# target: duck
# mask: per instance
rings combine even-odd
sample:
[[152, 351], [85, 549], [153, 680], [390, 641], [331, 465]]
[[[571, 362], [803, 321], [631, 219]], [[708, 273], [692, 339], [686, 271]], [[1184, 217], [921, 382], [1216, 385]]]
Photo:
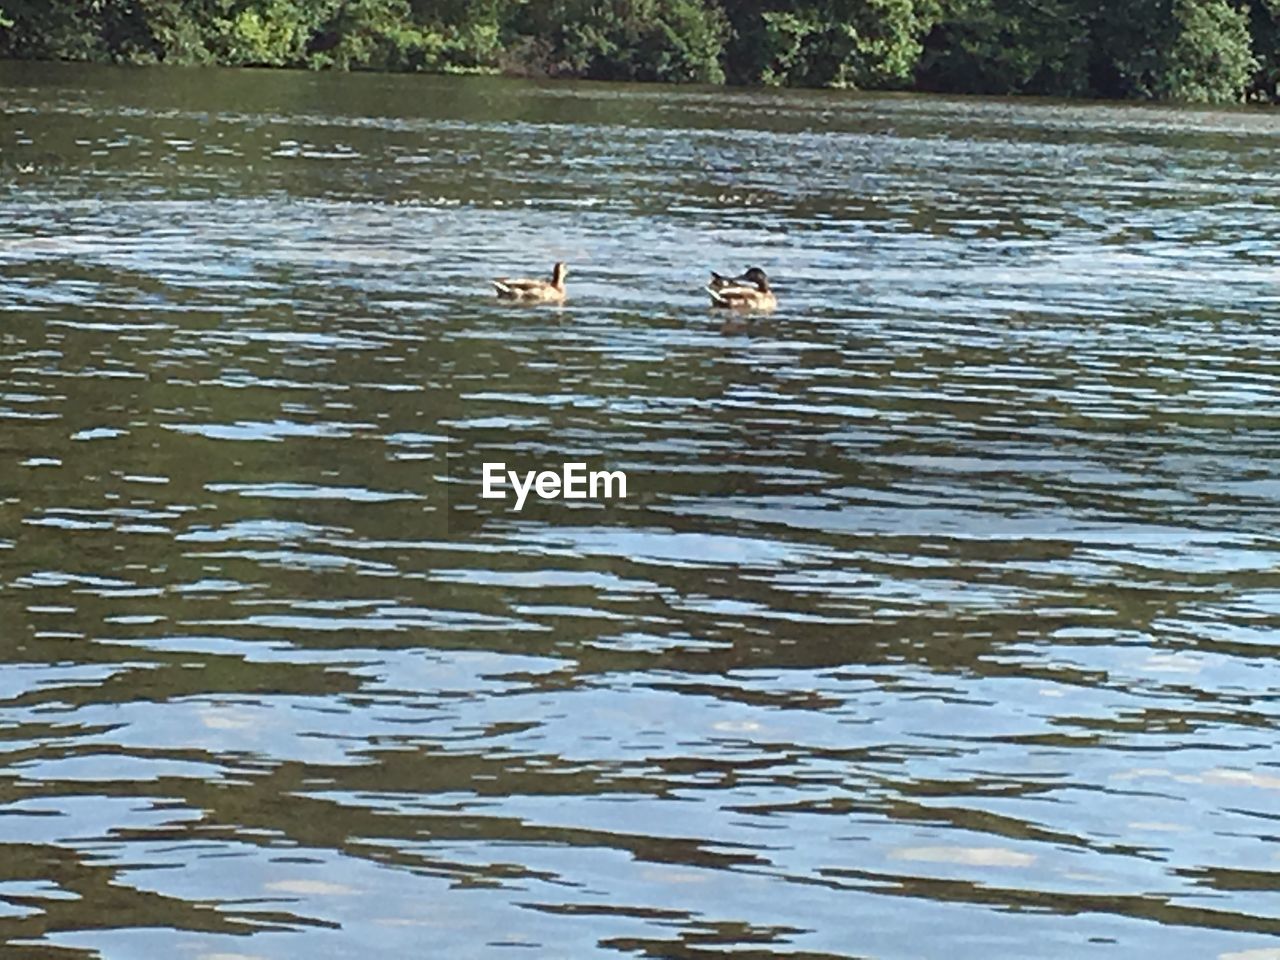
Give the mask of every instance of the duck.
[[773, 310], [777, 304], [776, 296], [771, 289], [766, 273], [760, 267], [751, 267], [737, 278], [728, 278], [712, 271], [712, 280], [705, 288], [711, 298], [712, 306], [746, 310]]
[[566, 297], [565, 278], [568, 272], [567, 265], [563, 262], [556, 262], [553, 268], [550, 280], [525, 278], [496, 278], [491, 281], [499, 298], [532, 302], [563, 302]]

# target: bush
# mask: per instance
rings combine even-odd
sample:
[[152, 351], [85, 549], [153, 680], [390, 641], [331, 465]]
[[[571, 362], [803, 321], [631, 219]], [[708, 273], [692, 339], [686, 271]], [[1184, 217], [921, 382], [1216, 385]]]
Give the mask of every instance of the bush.
[[1102, 96], [1159, 98], [1201, 102], [1228, 102], [1241, 100], [1257, 66], [1251, 51], [1247, 12], [1223, 0], [1163, 0], [1157, 3], [1129, 0], [1106, 5], [1095, 32], [1095, 92]]
[[99, 60], [109, 58], [101, 39], [101, 2], [75, 2], [71, 0], [5, 0], [5, 13], [8, 24], [0, 35], [0, 57], [21, 59]]
[[927, 38], [916, 76], [919, 87], [929, 90], [1003, 94], [1026, 93], [1056, 96], [1080, 96], [1089, 92], [1091, 12], [1076, 0], [1049, 0], [1033, 5], [1020, 0], [952, 0]]
[[1252, 53], [1247, 11], [1235, 8], [1223, 0], [1176, 0], [1174, 7], [1175, 37], [1166, 54], [1154, 91], [1159, 98], [1198, 102], [1221, 102], [1240, 101], [1259, 64]]
[[391, 70], [475, 71], [509, 69], [604, 79], [718, 83], [731, 82], [866, 88], [920, 87], [939, 91], [1167, 98], [1196, 101], [1237, 101], [1247, 93], [1274, 97], [1280, 80], [1280, 0], [1163, 0], [0, 0], [0, 57]]
[[1258, 67], [1250, 83], [1250, 95], [1256, 100], [1280, 100], [1280, 0], [1255, 0], [1250, 9], [1251, 18], [1250, 29], [1253, 41], [1253, 51], [1258, 63]]
[[303, 62], [308, 46], [317, 25], [312, 18], [301, 16], [291, 0], [267, 0], [263, 4], [245, 7], [231, 12], [229, 16], [216, 19], [217, 41], [221, 60], [226, 63], [253, 66], [295, 66]]
[[725, 78], [722, 61], [729, 30], [722, 8], [696, 0], [573, 0], [550, 4], [546, 15], [524, 21], [533, 34], [547, 37], [545, 72], [609, 80], [640, 80], [678, 82], [723, 83]]
[[763, 22], [760, 81], [769, 84], [858, 88], [871, 87], [901, 87], [910, 79], [922, 49], [921, 40], [934, 22], [939, 9], [929, 0], [827, 0], [821, 3], [803, 4], [762, 13]]

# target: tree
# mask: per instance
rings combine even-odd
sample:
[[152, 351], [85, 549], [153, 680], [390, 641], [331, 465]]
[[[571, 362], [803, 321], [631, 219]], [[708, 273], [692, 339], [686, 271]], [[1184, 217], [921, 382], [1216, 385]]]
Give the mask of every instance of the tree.
[[10, 24], [0, 36], [0, 55], [7, 58], [40, 59], [91, 60], [104, 58], [99, 27], [102, 1], [78, 2], [74, 0], [6, 0], [5, 12]]
[[1201, 102], [1241, 101], [1257, 65], [1251, 51], [1247, 12], [1223, 0], [1124, 0], [1100, 4], [1094, 20], [1092, 92], [1100, 96], [1161, 98]]
[[933, 0], [813, 0], [763, 10], [760, 37], [760, 80], [767, 84], [861, 88], [906, 86], [922, 50], [921, 40], [933, 24], [939, 11]]
[[1090, 34], [1093, 15], [1090, 4], [1075, 0], [948, 0], [938, 22], [925, 41], [924, 52], [916, 72], [917, 83], [924, 89], [999, 94], [1027, 93], [1057, 96], [1079, 96], [1089, 93]]
[[1160, 98], [1199, 102], [1222, 102], [1241, 101], [1259, 63], [1252, 53], [1247, 10], [1234, 7], [1225, 0], [1177, 0], [1174, 6], [1175, 36], [1166, 56], [1154, 92]]
[[479, 71], [509, 69], [604, 79], [874, 88], [919, 87], [937, 91], [1145, 97], [1217, 102], [1280, 94], [1280, 0], [1143, 0], [0, 0], [0, 57], [385, 70]]
[[547, 3], [531, 4], [516, 22], [525, 35], [541, 38], [541, 67], [545, 72], [609, 80], [660, 80], [672, 82], [724, 83], [722, 60], [730, 26], [720, 6], [696, 0], [553, 0]]
[[1257, 100], [1280, 100], [1280, 0], [1255, 0], [1250, 9], [1250, 31], [1253, 41], [1253, 52], [1259, 64], [1250, 85], [1250, 93]]

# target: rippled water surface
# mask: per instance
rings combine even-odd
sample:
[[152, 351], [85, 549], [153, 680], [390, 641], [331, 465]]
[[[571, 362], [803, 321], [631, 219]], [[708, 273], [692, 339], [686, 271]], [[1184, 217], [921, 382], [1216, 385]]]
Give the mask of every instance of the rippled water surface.
[[[439, 79], [7, 65], [0, 73], [0, 939], [17, 958], [571, 957], [934, 958], [1196, 957], [1273, 960], [1280, 955], [1280, 692], [1280, 321], [1276, 113]], [[627, 500], [532, 503], [519, 513], [477, 494], [482, 461], [535, 469], [568, 460], [627, 471]], [[755, 264], [776, 279], [781, 309], [749, 323], [714, 316], [699, 291], [707, 271]], [[545, 271], [558, 258], [571, 264], [564, 308], [512, 308], [489, 297], [489, 275]]]

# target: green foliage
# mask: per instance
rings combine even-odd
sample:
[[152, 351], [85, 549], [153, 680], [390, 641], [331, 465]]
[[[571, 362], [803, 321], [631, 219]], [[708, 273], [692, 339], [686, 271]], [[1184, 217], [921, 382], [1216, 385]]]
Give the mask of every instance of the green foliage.
[[1034, 4], [1019, 0], [950, 0], [926, 43], [916, 76], [924, 89], [999, 94], [1024, 93], [1059, 96], [1078, 96], [1088, 93], [1091, 13], [1079, 0], [1046, 0]]
[[219, 62], [219, 56], [209, 45], [213, 36], [212, 21], [220, 7], [211, 2], [202, 8], [173, 0], [150, 0], [145, 4], [148, 10], [148, 27], [156, 59], [185, 64], [207, 64]]
[[1156, 97], [1197, 102], [1242, 101], [1247, 87], [1259, 64], [1252, 53], [1247, 11], [1232, 6], [1225, 0], [1175, 0], [1174, 11], [1177, 33], [1164, 58], [1155, 88]]
[[437, 46], [413, 21], [408, 0], [349, 0], [335, 4], [307, 4], [309, 8], [324, 7], [320, 22], [310, 32], [311, 39], [305, 47], [307, 65], [314, 68], [401, 70], [421, 65], [429, 48]]
[[153, 63], [248, 65], [350, 70], [512, 71], [611, 79], [847, 87], [1114, 97], [1148, 97], [1211, 102], [1280, 97], [1280, 0], [1053, 0], [4, 0], [0, 18], [0, 57]]
[[721, 60], [729, 24], [720, 6], [696, 0], [554, 0], [523, 23], [544, 40], [537, 52], [542, 62], [536, 65], [544, 72], [611, 80], [659, 80], [671, 82], [723, 83], [725, 78]]
[[507, 22], [523, 5], [514, 0], [412, 0], [412, 17], [421, 27], [425, 56], [420, 68], [468, 72], [493, 70], [506, 52], [505, 34]]
[[28, 59], [96, 60], [107, 58], [99, 43], [98, 25], [102, 4], [95, 2], [79, 3], [72, 0], [7, 0], [6, 15], [13, 23], [0, 38], [0, 55]]
[[924, 89], [1122, 98], [1157, 98], [1209, 102], [1241, 100], [1255, 72], [1247, 10], [1222, 0], [998, 0], [948, 0], [944, 14], [929, 39], [916, 77]]
[[759, 79], [768, 84], [843, 87], [891, 87], [904, 85], [911, 77], [922, 50], [921, 41], [937, 15], [937, 7], [927, 0], [821, 0], [763, 12], [763, 66]]
[[1241, 101], [1258, 64], [1252, 55], [1247, 12], [1223, 0], [1123, 0], [1102, 5], [1096, 16], [1094, 36], [1093, 92], [1103, 96], [1160, 98], [1202, 102]]
[[1253, 41], [1253, 50], [1258, 62], [1258, 67], [1250, 86], [1250, 92], [1255, 99], [1268, 100], [1280, 100], [1280, 0], [1255, 0], [1250, 10], [1250, 30]]
[[310, 38], [318, 25], [311, 18], [301, 16], [290, 0], [267, 0], [261, 4], [227, 11], [227, 16], [215, 18], [215, 41], [222, 61], [239, 65], [286, 66], [296, 65], [303, 61]]

